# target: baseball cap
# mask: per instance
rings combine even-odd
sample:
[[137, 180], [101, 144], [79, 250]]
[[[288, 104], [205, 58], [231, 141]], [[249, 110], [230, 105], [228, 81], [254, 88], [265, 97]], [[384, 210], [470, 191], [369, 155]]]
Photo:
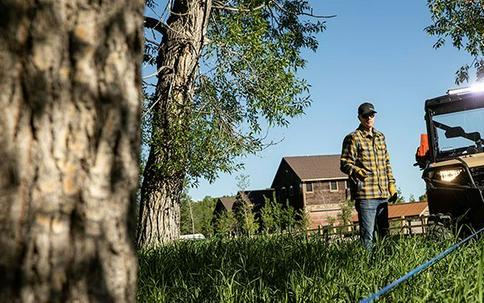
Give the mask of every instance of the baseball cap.
[[364, 103], [362, 103], [358, 108], [358, 115], [361, 116], [362, 116], [373, 113], [377, 113], [374, 109], [374, 108], [373, 104], [366, 102]]

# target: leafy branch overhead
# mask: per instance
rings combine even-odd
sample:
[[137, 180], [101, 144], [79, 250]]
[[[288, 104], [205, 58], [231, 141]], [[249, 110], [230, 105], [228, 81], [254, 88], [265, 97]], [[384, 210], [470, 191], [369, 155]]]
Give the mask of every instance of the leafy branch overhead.
[[[300, 115], [310, 105], [309, 86], [307, 82], [297, 76], [297, 71], [304, 67], [305, 61], [300, 54], [303, 48], [314, 50], [319, 46], [315, 35], [325, 29], [325, 19], [335, 16], [320, 16], [314, 15], [307, 1], [293, 0], [233, 0], [231, 1], [214, 1], [211, 7], [210, 17], [199, 62], [199, 70], [195, 78], [195, 94], [191, 102], [189, 125], [187, 154], [185, 158], [188, 175], [193, 180], [203, 177], [213, 181], [219, 171], [229, 172], [239, 167], [234, 160], [238, 156], [259, 151], [272, 142], [265, 142], [265, 129], [272, 126], [287, 126], [290, 118]], [[167, 21], [147, 18], [144, 26], [155, 29], [161, 33], [172, 30]], [[157, 48], [156, 44], [148, 42], [147, 52], [153, 52], [146, 56], [148, 63], [154, 63], [153, 50]]]
[[478, 79], [484, 79], [484, 1], [480, 0], [428, 0], [428, 6], [432, 16], [433, 24], [425, 28], [427, 33], [438, 37], [438, 41], [434, 44], [434, 48], [438, 48], [442, 47], [447, 39], [451, 40], [454, 47], [458, 49], [463, 49], [473, 57], [473, 63], [462, 66], [456, 73], [456, 83], [458, 84], [469, 80], [469, 69], [472, 67], [476, 69]]

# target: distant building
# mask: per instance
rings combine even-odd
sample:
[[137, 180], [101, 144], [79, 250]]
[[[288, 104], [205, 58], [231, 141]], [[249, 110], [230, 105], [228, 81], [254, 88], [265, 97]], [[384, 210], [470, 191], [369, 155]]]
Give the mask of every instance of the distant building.
[[232, 211], [237, 212], [237, 209], [241, 207], [242, 203], [247, 203], [252, 205], [252, 210], [259, 216], [260, 211], [267, 201], [272, 201], [274, 196], [274, 189], [264, 189], [266, 190], [261, 190], [239, 191], [236, 196], [222, 197], [217, 199], [214, 211], [214, 217], [219, 216], [223, 213], [227, 211]]
[[303, 209], [308, 213], [311, 227], [315, 228], [319, 225], [324, 225], [328, 224], [328, 218], [336, 218], [341, 212], [341, 208], [344, 202], [350, 198], [347, 182], [348, 176], [340, 171], [340, 155], [317, 155], [313, 156], [304, 156], [284, 157], [281, 161], [271, 186], [274, 189], [278, 203], [288, 203], [296, 209]]
[[236, 198], [235, 196], [227, 196], [223, 197], [217, 198], [211, 221], [212, 227], [215, 227], [216, 222], [221, 216], [229, 211], [232, 211]]
[[227, 197], [223, 197], [217, 198], [216, 203], [214, 210], [214, 214], [220, 215], [225, 212], [228, 211], [232, 210], [233, 205], [236, 200], [236, 197], [234, 196], [225, 196]]
[[262, 214], [261, 210], [267, 203], [274, 200], [274, 189], [264, 189], [266, 190], [261, 190], [239, 191], [236, 196], [218, 198], [216, 204], [213, 214], [212, 221], [212, 226], [214, 226], [218, 218], [228, 211], [232, 211], [234, 215], [240, 213], [244, 208], [244, 204], [250, 207], [252, 213], [254, 213], [254, 217], [256, 220], [260, 220]]
[[252, 205], [252, 209], [258, 218], [259, 217], [261, 209], [265, 206], [267, 202], [274, 200], [274, 195], [275, 193], [273, 189], [266, 189], [262, 190], [258, 190], [240, 191], [238, 192], [232, 209], [236, 212], [238, 208], [243, 204], [241, 203], [247, 203]]
[[[348, 176], [340, 171], [340, 155], [315, 155], [313, 156], [295, 156], [282, 158], [273, 180], [270, 189], [243, 191], [238, 192], [236, 196], [218, 198], [214, 212], [214, 217], [228, 210], [236, 211], [241, 202], [249, 202], [257, 218], [260, 216], [260, 211], [267, 201], [275, 198], [278, 203], [287, 204], [298, 210], [303, 209], [308, 215], [310, 228], [327, 225], [331, 222], [339, 223], [343, 205], [351, 199], [348, 184]], [[428, 210], [426, 202], [394, 204], [389, 206], [389, 219], [398, 218], [413, 218], [418, 221]], [[356, 224], [358, 220], [355, 209], [351, 220]]]

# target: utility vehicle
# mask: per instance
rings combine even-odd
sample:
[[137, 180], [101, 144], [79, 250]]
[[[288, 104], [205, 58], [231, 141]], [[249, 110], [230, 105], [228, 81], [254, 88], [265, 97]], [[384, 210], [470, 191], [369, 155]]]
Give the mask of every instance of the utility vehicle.
[[483, 146], [484, 126], [484, 85], [450, 90], [445, 95], [430, 99], [425, 102], [425, 115], [427, 134], [421, 135], [421, 142], [416, 155], [417, 164], [423, 171], [422, 177], [426, 184], [426, 191], [430, 216], [429, 220], [442, 224], [456, 223], [460, 226], [471, 226], [476, 229], [484, 226], [484, 151]]

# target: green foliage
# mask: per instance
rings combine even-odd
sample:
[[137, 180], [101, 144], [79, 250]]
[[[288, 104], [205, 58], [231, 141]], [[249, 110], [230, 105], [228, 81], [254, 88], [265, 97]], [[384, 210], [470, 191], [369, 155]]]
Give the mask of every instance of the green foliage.
[[[228, 239], [215, 238], [201, 241], [183, 241], [139, 253], [139, 277], [138, 302], [356, 302], [391, 282], [444, 250], [454, 243], [452, 239], [438, 241], [424, 237], [398, 237], [388, 238], [378, 244], [372, 254], [368, 254], [358, 241], [341, 241], [327, 242], [318, 237], [310, 238], [286, 234]], [[397, 287], [381, 299], [385, 302], [480, 302], [482, 298], [483, 280], [484, 238], [461, 248], [430, 268]]]
[[427, 33], [438, 37], [438, 41], [434, 44], [434, 48], [441, 48], [445, 43], [446, 39], [450, 39], [454, 47], [458, 49], [463, 49], [467, 52], [474, 58], [471, 65], [467, 64], [461, 67], [456, 73], [456, 85], [469, 80], [468, 70], [472, 65], [477, 71], [477, 78], [480, 79], [484, 78], [484, 5], [484, 1], [480, 0], [428, 0], [427, 2], [432, 18], [433, 24], [425, 28]]
[[353, 200], [346, 200], [341, 209], [341, 212], [339, 216], [340, 220], [342, 225], [348, 225], [352, 223], [351, 221], [352, 217], [353, 211], [355, 204]]
[[237, 228], [237, 221], [235, 217], [233, 212], [230, 210], [225, 212], [224, 212], [215, 219], [214, 226], [214, 232], [216, 235], [223, 236], [229, 236], [234, 235]]
[[421, 201], [427, 201], [427, 195], [425, 192], [424, 194], [419, 196], [418, 200]]
[[180, 234], [185, 234], [200, 233], [206, 236], [211, 236], [213, 233], [212, 221], [214, 208], [215, 208], [216, 200], [213, 198], [206, 196], [202, 201], [198, 202], [192, 201], [188, 195], [183, 195], [185, 196], [181, 199], [180, 230]]
[[256, 214], [253, 210], [253, 206], [245, 201], [239, 200], [234, 204], [233, 211], [224, 212], [214, 219], [214, 228], [215, 234], [226, 236], [249, 236], [254, 235], [260, 231], [267, 233], [276, 233], [288, 231], [306, 231], [309, 223], [309, 220], [306, 213], [297, 211], [290, 206], [284, 206], [278, 203], [266, 199], [265, 205], [260, 212], [260, 216], [256, 216]]
[[237, 223], [237, 234], [242, 235], [246, 235], [250, 236], [255, 234], [259, 229], [259, 224], [256, 219], [254, 213], [252, 209], [253, 208], [252, 204], [242, 201], [238, 202], [240, 206], [236, 209], [235, 215]]
[[398, 188], [397, 191], [397, 198], [395, 202], [393, 203], [400, 203], [405, 202], [405, 201], [404, 197], [400, 188]]
[[242, 174], [238, 176], [237, 175], [236, 180], [237, 181], [236, 185], [239, 191], [245, 191], [249, 188], [250, 184], [250, 180], [248, 175]]
[[181, 199], [180, 210], [180, 234], [190, 234], [195, 233], [194, 226], [193, 211], [192, 206], [193, 202], [192, 201], [188, 195], [183, 195]]
[[[145, 26], [153, 29], [145, 31], [145, 49], [144, 64], [154, 69], [158, 81], [155, 85], [144, 77], [143, 86], [146, 101], [143, 111], [143, 135], [150, 147], [143, 179], [140, 208], [154, 200], [167, 195], [177, 204], [184, 186], [197, 184], [200, 177], [213, 182], [220, 172], [233, 172], [243, 166], [235, 160], [241, 155], [258, 152], [272, 142], [264, 142], [264, 127], [288, 126], [288, 119], [301, 114], [310, 103], [307, 83], [297, 77], [297, 71], [305, 65], [301, 54], [304, 47], [316, 51], [317, 43], [315, 35], [324, 29], [324, 23], [308, 16], [311, 12], [307, 0], [242, 0], [216, 1], [190, 1], [174, 0], [168, 2], [163, 12], [154, 15], [162, 16], [160, 20], [145, 17]], [[160, 213], [141, 213], [145, 217], [139, 222], [160, 222]], [[147, 6], [153, 10], [156, 6], [155, 1], [147, 1]], [[138, 238], [143, 239], [139, 232], [146, 229], [139, 227]], [[149, 228], [150, 232], [157, 232], [158, 228]], [[197, 43], [193, 43], [192, 37], [197, 37]], [[186, 24], [200, 26], [195, 28]], [[152, 34], [157, 31], [162, 34]]]
[[[186, 176], [190, 184], [196, 184], [200, 177], [213, 182], [220, 172], [232, 172], [241, 168], [242, 164], [234, 160], [239, 156], [260, 151], [271, 142], [264, 142], [264, 128], [275, 126], [287, 126], [290, 118], [301, 114], [310, 103], [307, 83], [296, 75], [297, 70], [303, 67], [305, 62], [301, 55], [302, 49], [307, 48], [315, 51], [318, 45], [315, 35], [324, 30], [325, 23], [316, 18], [307, 17], [312, 12], [307, 0], [232, 0], [223, 2], [223, 6], [232, 8], [224, 9], [220, 3], [214, 2], [212, 7], [202, 54], [199, 60], [200, 67], [193, 78], [195, 93], [193, 100], [184, 100], [183, 115], [175, 115], [169, 125], [155, 125], [155, 129], [161, 127], [170, 127], [170, 137], [163, 136], [157, 139], [156, 131], [151, 143], [154, 146], [162, 146], [159, 152], [175, 155], [166, 161], [159, 161], [158, 166], [159, 174], [169, 176]], [[150, 37], [146, 41], [145, 54], [145, 63], [154, 65], [159, 45]], [[146, 92], [152, 89], [149, 85], [145, 85]], [[157, 99], [152, 98], [149, 108]]]
[[305, 209], [301, 209], [297, 211], [296, 212], [297, 220], [295, 226], [296, 230], [298, 230], [301, 232], [307, 232], [307, 231], [310, 226], [310, 222], [309, 213], [304, 210]]
[[273, 233], [285, 231], [290, 231], [296, 229], [301, 229], [307, 226], [308, 220], [305, 214], [296, 212], [294, 208], [289, 205], [283, 205], [275, 201], [271, 201], [266, 199], [265, 205], [261, 210], [261, 224], [265, 233]]
[[276, 205], [272, 205], [273, 203], [268, 199], [266, 199], [264, 207], [261, 210], [261, 225], [263, 229], [263, 231], [267, 233], [271, 233], [277, 231], [277, 221], [276, 217], [274, 213], [274, 207], [276, 207]]

